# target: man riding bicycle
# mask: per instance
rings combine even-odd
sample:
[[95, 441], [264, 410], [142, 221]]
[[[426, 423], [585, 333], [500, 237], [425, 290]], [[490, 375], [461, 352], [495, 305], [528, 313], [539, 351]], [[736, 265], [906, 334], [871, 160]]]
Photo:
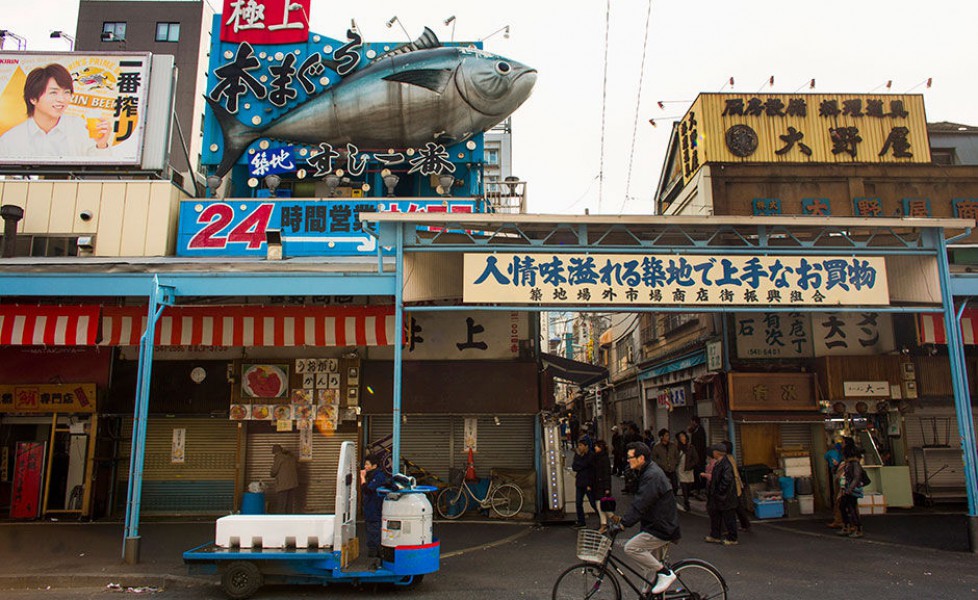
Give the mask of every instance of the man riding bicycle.
[[638, 479], [638, 487], [631, 506], [623, 517], [614, 517], [615, 521], [609, 528], [609, 533], [614, 533], [613, 528], [621, 530], [641, 522], [641, 531], [627, 542], [624, 547], [625, 551], [637, 565], [645, 569], [644, 578], [654, 583], [642, 589], [642, 598], [650, 598], [667, 590], [676, 579], [676, 575], [656, 558], [654, 552], [670, 543], [680, 540], [680, 529], [676, 501], [670, 480], [658, 465], [651, 461], [651, 449], [643, 442], [634, 442], [627, 445], [626, 459], [630, 468], [636, 472]]

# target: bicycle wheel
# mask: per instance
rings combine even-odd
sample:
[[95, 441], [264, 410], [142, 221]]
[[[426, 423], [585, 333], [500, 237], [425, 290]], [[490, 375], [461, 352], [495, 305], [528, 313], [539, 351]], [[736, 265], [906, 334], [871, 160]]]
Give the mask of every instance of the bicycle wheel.
[[590, 563], [580, 563], [569, 568], [560, 575], [553, 587], [552, 600], [621, 600], [621, 590], [620, 585], [613, 573], [603, 565]]
[[492, 509], [500, 516], [504, 518], [510, 518], [519, 513], [523, 505], [524, 499], [521, 489], [517, 485], [507, 483], [495, 488], [492, 493], [490, 499]]
[[462, 516], [466, 511], [468, 507], [468, 497], [463, 488], [447, 488], [441, 491], [437, 497], [436, 506], [439, 515], [446, 519], [456, 519]]
[[672, 600], [727, 600], [727, 586], [722, 576], [716, 568], [708, 562], [697, 559], [684, 559], [672, 565], [672, 570], [677, 576], [677, 581], [662, 595], [663, 599]]

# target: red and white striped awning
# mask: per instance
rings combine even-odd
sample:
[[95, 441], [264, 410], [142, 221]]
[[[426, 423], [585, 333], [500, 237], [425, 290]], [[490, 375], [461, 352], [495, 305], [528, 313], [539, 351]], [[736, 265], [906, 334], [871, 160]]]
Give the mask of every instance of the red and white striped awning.
[[[167, 307], [158, 321], [155, 334], [155, 346], [193, 345], [214, 346], [385, 346], [394, 343], [394, 306], [328, 307], [207, 306], [203, 307]], [[103, 311], [102, 330], [102, 345], [136, 346], [147, 324], [147, 307], [105, 307]]]
[[100, 305], [77, 306], [32, 305], [0, 305], [0, 345], [93, 345], [97, 343]]
[[[927, 313], [918, 315], [917, 323], [918, 331], [918, 339], [920, 344], [930, 343], [935, 344], [947, 344], [943, 313]], [[978, 338], [978, 309], [965, 309], [962, 315], [961, 322], [962, 337], [964, 345], [976, 345]]]

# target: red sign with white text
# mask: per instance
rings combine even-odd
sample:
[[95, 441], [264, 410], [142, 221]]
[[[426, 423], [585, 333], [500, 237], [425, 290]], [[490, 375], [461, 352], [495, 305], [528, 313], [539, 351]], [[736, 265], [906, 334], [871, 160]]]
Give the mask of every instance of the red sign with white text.
[[41, 490], [42, 476], [45, 454], [45, 444], [41, 442], [18, 442], [15, 463], [9, 516], [13, 519], [36, 519], [40, 514]]
[[260, 44], [285, 44], [306, 42], [309, 34], [309, 15], [311, 0], [224, 0], [220, 40], [226, 42]]

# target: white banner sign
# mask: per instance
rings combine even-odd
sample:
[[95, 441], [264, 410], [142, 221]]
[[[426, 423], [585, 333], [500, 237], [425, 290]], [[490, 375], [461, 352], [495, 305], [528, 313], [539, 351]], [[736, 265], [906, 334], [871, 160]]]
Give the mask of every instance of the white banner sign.
[[844, 355], [873, 355], [890, 352], [896, 349], [892, 320], [892, 315], [888, 313], [858, 312], [856, 313], [817, 313], [812, 315], [812, 331], [814, 343], [815, 356]]
[[477, 452], [477, 444], [478, 422], [478, 418], [464, 418], [464, 443], [465, 451], [470, 451]]
[[464, 257], [464, 279], [463, 298], [466, 303], [560, 304], [575, 305], [729, 305], [734, 306], [887, 305], [889, 298], [884, 257], [854, 258], [815, 256], [725, 256], [627, 255], [467, 253]]
[[744, 359], [767, 359], [813, 357], [811, 325], [809, 314], [777, 312], [777, 313], [735, 313], [734, 330], [736, 334], [737, 350], [738, 357]]
[[882, 397], [889, 398], [891, 393], [890, 386], [887, 381], [844, 381], [844, 395], [847, 397]]
[[868, 312], [844, 313], [738, 313], [734, 317], [738, 357], [748, 359], [806, 358], [837, 355], [871, 355], [892, 351], [895, 347], [891, 315], [886, 313]]
[[[437, 312], [411, 311], [405, 313], [405, 333], [407, 337], [403, 355], [404, 360], [512, 360], [519, 357], [521, 341], [529, 339], [527, 314], [518, 312], [486, 311], [474, 310]], [[371, 348], [371, 356], [383, 360], [393, 356], [393, 346]]]
[[176, 428], [172, 430], [171, 455], [171, 463], [176, 464], [185, 464], [185, 448], [186, 428]]

